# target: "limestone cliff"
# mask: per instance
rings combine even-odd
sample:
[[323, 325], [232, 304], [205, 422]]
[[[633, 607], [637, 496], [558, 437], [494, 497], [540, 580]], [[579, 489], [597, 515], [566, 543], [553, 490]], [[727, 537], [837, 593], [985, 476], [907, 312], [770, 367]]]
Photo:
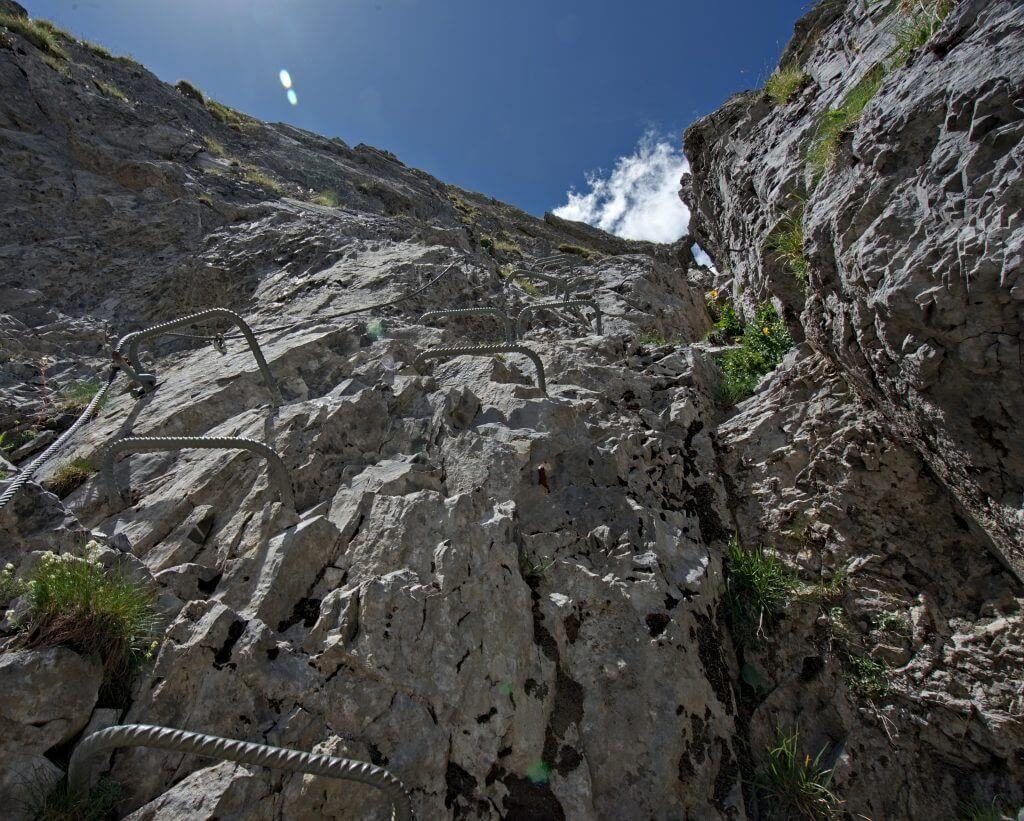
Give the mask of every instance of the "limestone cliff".
[[[53, 29], [14, 22], [0, 30], [0, 423], [8, 472], [24, 467], [80, 415], [82, 387], [105, 381], [118, 337], [213, 306], [237, 311], [254, 330], [272, 378], [269, 386], [244, 339], [222, 321], [183, 327], [145, 341], [132, 367], [156, 376], [155, 390], [140, 391], [119, 371], [103, 409], [0, 513], [0, 562], [26, 580], [55, 553], [82, 555], [150, 592], [158, 614], [152, 658], [117, 685], [82, 648], [25, 637], [30, 595], [11, 585], [0, 632], [0, 797], [16, 808], [28, 782], [55, 785], [84, 735], [117, 722], [161, 725], [373, 762], [403, 780], [418, 818], [741, 818], [783, 813], [784, 802], [763, 784], [767, 751], [785, 731], [831, 772], [832, 811], [871, 817], [955, 817], [967, 802], [1021, 802], [1022, 621], [1014, 555], [1013, 489], [1021, 484], [1021, 443], [1007, 423], [1018, 409], [1020, 374], [1003, 367], [1003, 336], [971, 360], [969, 338], [1012, 326], [1020, 252], [1018, 148], [1021, 19], [1011, 4], [961, 4], [888, 80], [811, 191], [801, 158], [818, 119], [857, 79], [849, 67], [889, 51], [880, 12], [827, 1], [803, 19], [785, 57], [811, 76], [789, 103], [773, 108], [758, 93], [741, 96], [688, 132], [695, 238], [715, 256], [719, 272], [696, 269], [686, 239], [671, 247], [626, 241], [550, 216], [541, 221], [495, 200], [446, 185], [383, 151], [255, 120]], [[389, 805], [370, 787], [154, 750], [124, 749], [102, 762], [122, 788], [116, 814], [135, 818], [389, 818]], [[719, 397], [721, 336], [707, 337], [729, 287], [746, 316], [773, 299], [800, 345], [735, 408]], [[730, 542], [765, 545], [786, 564], [792, 599], [745, 643], [729, 617]], [[491, 315], [423, 320], [426, 311], [488, 306], [513, 316], [562, 290], [522, 272], [547, 267], [602, 310], [601, 334], [588, 307], [550, 309], [525, 320], [519, 343], [539, 354], [548, 386], [521, 354], [417, 359], [429, 347], [504, 342], [506, 331]], [[118, 454], [111, 489], [96, 472], [114, 439], [138, 437], [250, 437], [281, 456], [289, 489], [250, 452], [220, 449]], [[943, 294], [929, 284], [952, 219], [940, 193], [977, 210], [971, 241], [955, 245], [974, 303], [926, 333], [962, 281], [948, 273]], [[764, 243], [789, 207], [789, 192], [806, 191], [808, 290], [784, 274]], [[992, 103], [970, 154], [972, 126], [931, 108], [951, 67]], [[895, 142], [887, 161], [866, 162], [856, 148], [876, 132]], [[870, 693], [855, 674], [864, 658], [886, 673]], [[949, 161], [976, 169], [956, 192]], [[913, 335], [914, 344], [882, 349], [894, 332]]]

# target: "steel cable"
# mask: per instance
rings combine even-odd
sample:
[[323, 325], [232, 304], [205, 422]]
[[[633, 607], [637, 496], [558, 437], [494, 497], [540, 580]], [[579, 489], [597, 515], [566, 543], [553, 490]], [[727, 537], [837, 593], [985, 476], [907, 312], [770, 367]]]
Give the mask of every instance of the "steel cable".
[[68, 784], [71, 795], [86, 795], [90, 779], [90, 764], [96, 755], [121, 747], [146, 747], [202, 756], [240, 763], [363, 783], [374, 787], [383, 792], [392, 803], [392, 821], [410, 821], [414, 818], [410, 798], [402, 782], [388, 771], [366, 762], [191, 732], [173, 728], [139, 724], [115, 725], [88, 735], [74, 749], [68, 766]]

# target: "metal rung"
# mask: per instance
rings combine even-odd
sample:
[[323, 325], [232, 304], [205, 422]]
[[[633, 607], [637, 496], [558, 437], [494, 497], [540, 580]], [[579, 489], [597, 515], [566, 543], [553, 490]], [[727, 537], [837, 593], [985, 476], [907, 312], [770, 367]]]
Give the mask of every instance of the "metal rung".
[[421, 352], [416, 358], [414, 363], [417, 368], [429, 359], [452, 358], [463, 355], [472, 356], [487, 356], [502, 353], [517, 353], [529, 357], [535, 366], [537, 387], [546, 394], [546, 382], [543, 364], [538, 355], [532, 350], [524, 346], [507, 344], [505, 345], [491, 345], [443, 348], [434, 348]]
[[478, 315], [489, 315], [494, 316], [502, 321], [505, 327], [507, 344], [514, 344], [515, 336], [513, 321], [503, 310], [493, 307], [476, 307], [474, 308], [466, 308], [431, 311], [423, 314], [420, 318], [421, 322], [444, 317], [458, 317]]
[[188, 449], [240, 449], [249, 451], [265, 458], [267, 462], [272, 486], [276, 486], [280, 502], [294, 511], [295, 505], [290, 475], [287, 468], [278, 454], [262, 442], [242, 437], [125, 437], [112, 442], [104, 451], [102, 475], [111, 505], [115, 506], [124, 500], [122, 493], [118, 490], [114, 473], [114, 461], [116, 454], [123, 451], [134, 452], [155, 452]]
[[594, 300], [579, 299], [575, 300], [567, 300], [529, 304], [521, 310], [516, 319], [516, 329], [518, 337], [524, 335], [524, 319], [531, 313], [546, 309], [551, 309], [577, 307], [590, 307], [595, 313], [595, 322], [597, 333], [602, 335], [602, 317], [600, 308]]

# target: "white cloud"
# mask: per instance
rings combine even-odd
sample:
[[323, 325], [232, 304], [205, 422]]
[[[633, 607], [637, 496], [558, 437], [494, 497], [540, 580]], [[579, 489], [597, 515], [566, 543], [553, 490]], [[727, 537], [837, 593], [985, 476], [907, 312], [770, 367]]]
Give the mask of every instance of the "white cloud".
[[581, 193], [571, 188], [567, 193], [567, 203], [553, 210], [554, 214], [562, 218], [584, 222], [624, 238], [660, 242], [674, 242], [686, 233], [690, 212], [678, 197], [680, 177], [689, 169], [688, 161], [674, 144], [653, 132], [648, 132], [642, 137], [633, 153], [619, 158], [610, 174], [591, 172], [586, 177], [589, 191]]

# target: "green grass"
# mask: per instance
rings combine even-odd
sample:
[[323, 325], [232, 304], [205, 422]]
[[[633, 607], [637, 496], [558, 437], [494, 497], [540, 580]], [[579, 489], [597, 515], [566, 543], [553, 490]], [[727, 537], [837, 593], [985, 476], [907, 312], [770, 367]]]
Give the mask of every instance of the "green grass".
[[734, 641], [741, 647], [754, 647], [774, 623], [791, 597], [796, 586], [796, 579], [778, 558], [767, 552], [761, 546], [754, 550], [746, 550], [735, 536], [731, 539], [728, 549], [728, 577], [723, 600], [726, 618]]
[[722, 372], [721, 392], [724, 401], [734, 404], [752, 393], [763, 376], [775, 368], [794, 343], [771, 303], [764, 303], [757, 308], [753, 320], [744, 328], [739, 347], [724, 352], [720, 358], [719, 365]]
[[764, 90], [775, 105], [782, 105], [786, 103], [801, 89], [806, 85], [810, 78], [799, 66], [788, 66], [776, 69], [766, 83]]
[[236, 130], [241, 130], [250, 122], [249, 118], [230, 108], [214, 100], [207, 98], [204, 104], [207, 110], [216, 118], [229, 127]]
[[838, 107], [826, 111], [821, 119], [807, 155], [807, 162], [811, 172], [812, 182], [816, 184], [834, 159], [841, 136], [855, 125], [864, 109], [878, 91], [889, 70], [884, 64], [880, 63], [872, 67], [848, 93]]
[[60, 392], [58, 403], [62, 410], [73, 411], [84, 410], [103, 386], [98, 380], [77, 380], [64, 387]]
[[538, 288], [530, 281], [526, 279], [517, 277], [512, 280], [512, 282], [525, 292], [530, 295], [535, 297], [540, 295]]
[[210, 136], [203, 136], [203, 142], [207, 152], [208, 153], [217, 157], [225, 157], [227, 153], [222, 143]]
[[109, 571], [91, 557], [66, 554], [59, 556], [47, 552], [27, 576], [29, 612], [22, 627], [25, 645], [29, 647], [66, 646], [88, 656], [96, 655], [103, 665], [105, 686], [108, 690], [129, 687], [132, 676], [152, 652], [156, 624], [153, 597], [145, 588], [116, 571]]
[[896, 66], [904, 65], [913, 51], [922, 47], [930, 40], [952, 8], [952, 3], [947, 0], [903, 0], [897, 13], [894, 32], [896, 40], [896, 44], [889, 56]]
[[59, 467], [47, 483], [46, 488], [61, 498], [65, 498], [90, 478], [95, 472], [93, 465], [87, 458], [77, 458]]
[[0, 13], [0, 26], [22, 36], [45, 55], [62, 60], [67, 60], [68, 56], [60, 43], [62, 32], [54, 26], [46, 21], [15, 16], [11, 14]]
[[804, 215], [804, 203], [800, 202], [795, 210], [781, 221], [769, 237], [767, 244], [768, 249], [800, 283], [807, 283], [809, 265], [803, 251], [804, 237], [803, 219]]
[[106, 777], [101, 777], [96, 784], [87, 794], [77, 795], [70, 793], [66, 779], [62, 779], [53, 789], [48, 791], [39, 785], [29, 784], [23, 806], [25, 814], [34, 821], [103, 821], [114, 816], [115, 806], [121, 795], [122, 789], [118, 783]]
[[847, 660], [845, 677], [848, 688], [857, 695], [872, 700], [882, 697], [888, 690], [888, 666], [883, 662], [867, 657], [849, 655]]
[[314, 194], [309, 201], [322, 206], [335, 207], [339, 206], [341, 201], [339, 195], [335, 191], [328, 189]]
[[561, 244], [557, 246], [558, 251], [569, 254], [580, 256], [585, 259], [591, 259], [594, 254], [591, 250], [577, 245], [569, 244]]
[[799, 730], [794, 730], [790, 733], [778, 732], [773, 744], [766, 749], [763, 774], [755, 783], [768, 802], [770, 809], [770, 818], [785, 819], [808, 819], [813, 820], [837, 818], [841, 801], [830, 788], [831, 770], [822, 768], [821, 761], [826, 748], [822, 749], [813, 759], [799, 750]]
[[[712, 302], [708, 302], [708, 309], [714, 319], [713, 329], [707, 334], [708, 339], [719, 344], [729, 344], [742, 337], [744, 327], [731, 301], [727, 301], [719, 308]], [[713, 298], [717, 296], [717, 292], [712, 292]]]

